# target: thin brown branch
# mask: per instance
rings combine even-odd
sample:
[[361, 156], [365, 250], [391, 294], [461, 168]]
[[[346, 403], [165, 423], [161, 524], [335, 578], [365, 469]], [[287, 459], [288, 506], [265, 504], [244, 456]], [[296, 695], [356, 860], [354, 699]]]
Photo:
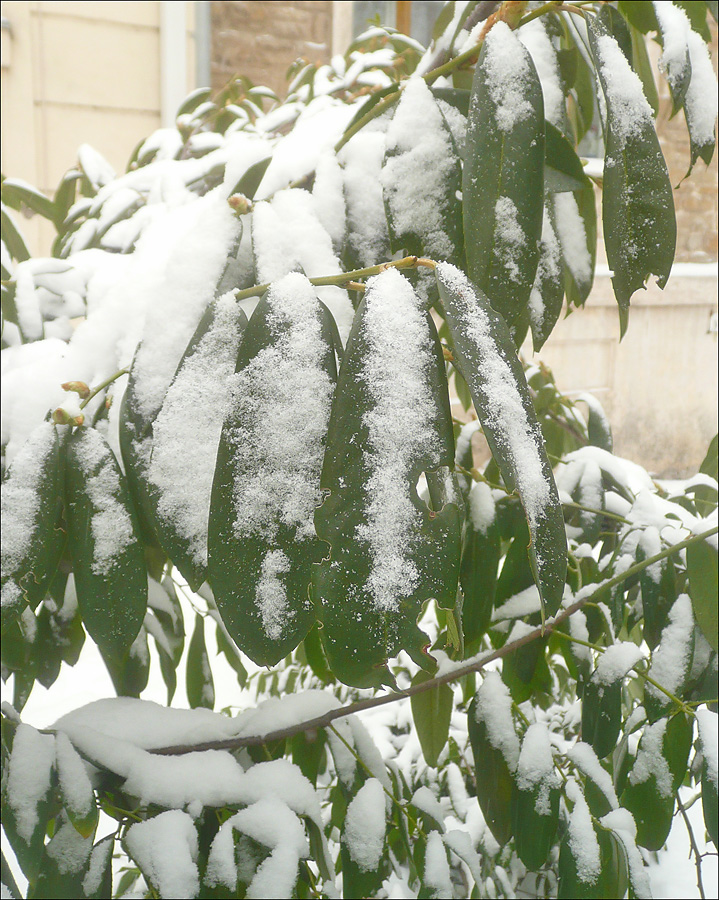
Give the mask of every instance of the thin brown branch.
[[676, 800], [678, 808], [684, 820], [688, 835], [697, 873], [697, 885], [701, 900], [706, 900], [706, 897], [703, 884], [701, 862], [701, 855], [697, 846], [693, 830], [686, 811], [686, 810], [677, 791]]

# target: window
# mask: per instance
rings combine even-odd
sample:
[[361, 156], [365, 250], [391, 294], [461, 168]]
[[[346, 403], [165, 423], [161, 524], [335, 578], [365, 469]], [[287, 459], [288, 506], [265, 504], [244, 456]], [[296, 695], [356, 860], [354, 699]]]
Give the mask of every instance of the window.
[[378, 16], [382, 24], [391, 26], [407, 33], [425, 46], [429, 44], [434, 24], [444, 4], [443, 0], [392, 0], [356, 0], [353, 4], [353, 35], [357, 36], [366, 30], [368, 21]]

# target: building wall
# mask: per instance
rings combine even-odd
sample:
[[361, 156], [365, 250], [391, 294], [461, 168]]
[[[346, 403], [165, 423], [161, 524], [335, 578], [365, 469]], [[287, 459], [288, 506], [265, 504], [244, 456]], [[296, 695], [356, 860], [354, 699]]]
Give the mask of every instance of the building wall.
[[[10, 26], [3, 29], [3, 54], [1, 84], [2, 164], [4, 174], [24, 179], [51, 195], [65, 172], [74, 165], [80, 143], [92, 144], [117, 171], [123, 171], [134, 146], [162, 123], [162, 3], [139, 0], [69, 2], [65, 0], [12, 0], [2, 3], [2, 14]], [[186, 15], [186, 81], [175, 94], [182, 97], [195, 86], [194, 53], [194, 3], [183, 3]], [[52, 237], [52, 227], [36, 217], [22, 226], [34, 251], [47, 253]]]

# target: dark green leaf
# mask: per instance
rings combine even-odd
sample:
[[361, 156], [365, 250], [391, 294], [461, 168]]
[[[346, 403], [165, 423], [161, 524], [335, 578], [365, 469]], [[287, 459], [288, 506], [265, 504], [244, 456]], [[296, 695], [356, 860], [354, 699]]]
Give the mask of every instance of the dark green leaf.
[[148, 684], [150, 665], [150, 656], [146, 629], [142, 627], [131, 647], [125, 660], [120, 662], [104, 654], [103, 658], [118, 696], [138, 697]]
[[4, 206], [0, 210], [0, 218], [2, 238], [12, 259], [21, 262], [30, 258], [30, 253], [23, 237], [12, 218]]
[[250, 166], [230, 193], [233, 194], [241, 194], [251, 200], [253, 199], [268, 167], [271, 160], [271, 156]]
[[599, 849], [599, 873], [593, 880], [583, 878], [584, 871], [575, 854], [574, 845], [567, 839], [563, 840], [560, 849], [558, 873], [559, 877], [558, 896], [559, 900], [581, 900], [581, 898], [604, 898], [608, 900], [625, 895], [628, 883], [628, 868], [625, 848], [612, 832], [593, 823], [593, 828]]
[[676, 243], [676, 224], [671, 184], [654, 127], [650, 107], [636, 98], [630, 116], [623, 92], [618, 92], [613, 85], [616, 81], [633, 77], [627, 62], [610, 50], [612, 80], [608, 80], [603, 52], [613, 41], [596, 21], [592, 19], [588, 32], [607, 106], [606, 149], [604, 170], [603, 221], [608, 263], [613, 272], [612, 281], [620, 312], [620, 329], [623, 336], [627, 326], [630, 297], [637, 289], [643, 289], [649, 276], [655, 274], [659, 287], [664, 288], [671, 271]]
[[[700, 34], [705, 42], [710, 43], [712, 39], [712, 35], [707, 20], [707, 10], [711, 11], [711, 6], [707, 3], [705, 4], [694, 2], [694, 0], [675, 0], [677, 6], [684, 10], [690, 21], [692, 29]], [[714, 9], [713, 14], [716, 20], [716, 4], [714, 4]]]
[[[408, 283], [392, 268], [373, 281], [356, 315], [347, 345], [332, 408], [321, 486], [329, 495], [315, 517], [318, 534], [330, 546], [330, 558], [314, 571], [314, 585], [323, 623], [322, 635], [331, 669], [340, 680], [360, 686], [376, 685], [389, 678], [384, 661], [404, 648], [423, 667], [431, 662], [422, 652], [429, 639], [415, 625], [424, 602], [432, 597], [445, 609], [454, 606], [458, 578], [461, 518], [458, 506], [453, 501], [440, 510], [431, 510], [418, 498], [416, 484], [422, 473], [453, 465], [454, 445], [444, 360], [432, 319], [423, 312]], [[388, 466], [392, 470], [393, 488], [379, 478]], [[393, 310], [387, 324], [382, 326], [382, 310]], [[381, 507], [387, 505], [396, 512], [379, 515]]]
[[438, 87], [434, 85], [430, 88], [435, 99], [444, 101], [456, 109], [466, 117], [469, 112], [469, 107], [471, 90], [446, 87]]
[[564, 296], [564, 276], [560, 244], [558, 240], [555, 227], [554, 206], [551, 202], [546, 202], [544, 214], [539, 261], [535, 281], [530, 295], [529, 318], [535, 354], [540, 350], [551, 333], [561, 313]]
[[664, 844], [671, 828], [675, 802], [675, 795], [685, 776], [692, 742], [692, 721], [680, 712], [669, 720], [663, 719], [650, 726], [646, 726], [639, 744], [638, 753], [621, 798], [621, 804], [631, 812], [637, 825], [637, 843], [649, 850], [659, 850]]
[[715, 651], [719, 649], [717, 635], [718, 622], [717, 611], [718, 576], [717, 551], [705, 540], [687, 546], [687, 566], [693, 610], [697, 623], [705, 637]]
[[516, 784], [513, 791], [511, 811], [512, 819], [512, 830], [518, 855], [528, 869], [535, 871], [543, 866], [553, 845], [559, 819], [559, 804], [560, 792], [558, 787], [539, 784], [530, 790], [522, 790]]
[[581, 189], [586, 182], [586, 178], [581, 161], [573, 147], [561, 131], [549, 122], [545, 120], [545, 183], [547, 192], [555, 192], [576, 191]]
[[[447, 685], [440, 686], [411, 696], [412, 716], [425, 760], [428, 766], [436, 767], [439, 756], [447, 741], [451, 716], [453, 708], [453, 690]], [[424, 683], [432, 677], [421, 669], [412, 680], [412, 686]]]
[[633, 65], [632, 44], [630, 32], [625, 20], [617, 9], [608, 4], [603, 4], [598, 12], [597, 19], [602, 25], [607, 33], [611, 35], [617, 42], [620, 49], [631, 65]]
[[242, 661], [239, 651], [229, 637], [225, 635], [222, 627], [218, 624], [216, 630], [216, 638], [218, 650], [218, 654], [223, 654], [228, 663], [235, 672], [237, 676], [238, 683], [242, 688], [246, 683], [248, 673]]
[[[565, 264], [565, 283], [568, 305], [580, 306], [584, 304], [593, 286], [596, 260], [597, 228], [595, 193], [592, 182], [586, 177], [582, 189], [571, 194], [563, 193], [553, 195], [554, 221]], [[577, 237], [581, 248], [577, 251]]]
[[631, 46], [632, 50], [633, 66], [641, 81], [644, 93], [652, 109], [655, 119], [659, 112], [659, 97], [654, 77], [654, 73], [648, 53], [644, 36], [638, 29], [630, 24]]
[[497, 525], [493, 522], [484, 532], [471, 527], [467, 529], [461, 563], [460, 578], [464, 599], [462, 610], [462, 621], [465, 643], [471, 649], [488, 629], [494, 604], [498, 567], [500, 556], [500, 543]]
[[582, 740], [591, 745], [600, 759], [606, 757], [615, 747], [621, 728], [621, 695], [622, 683], [621, 679], [609, 684], [600, 683], [591, 679], [585, 685], [582, 700]]
[[2, 616], [3, 628], [21, 612], [27, 602], [33, 608], [44, 598], [47, 588], [54, 576], [64, 547], [66, 535], [59, 527], [62, 508], [65, 428], [43, 423], [33, 431], [14, 459], [2, 488], [2, 513], [3, 527]]
[[566, 573], [566, 541], [563, 512], [523, 371], [504, 321], [490, 306], [485, 296], [467, 280], [463, 274], [452, 267], [441, 265], [436, 269], [445, 315], [452, 337], [458, 366], [468, 385], [487, 440], [507, 486], [519, 493], [528, 520], [530, 539], [530, 559], [541, 598], [549, 613], [553, 614], [561, 603]]
[[204, 617], [196, 613], [195, 628], [188, 649], [186, 676], [186, 685], [188, 700], [191, 708], [204, 707], [210, 709], [214, 708], [215, 694], [213, 678], [206, 647], [204, 632]]
[[[104, 900], [112, 895], [112, 868], [115, 834], [111, 834], [96, 843], [91, 852], [89, 869], [93, 872], [93, 876], [86, 877], [82, 885], [85, 897], [89, 900]], [[119, 896], [123, 895], [118, 891]]]
[[56, 820], [54, 834], [44, 850], [37, 881], [27, 895], [34, 900], [64, 900], [71, 897], [83, 897], [84, 893], [82, 885], [89, 863], [90, 854], [93, 846], [92, 837], [81, 837], [65, 815], [61, 814]]
[[510, 326], [516, 326], [524, 318], [538, 263], [538, 244], [542, 230], [544, 147], [544, 115], [541, 85], [529, 53], [511, 32], [497, 29], [490, 32], [483, 45], [475, 71], [467, 125], [466, 154], [463, 172], [463, 210], [465, 247], [469, 277], [486, 294], [495, 310], [503, 315]]
[[629, 22], [633, 26], [644, 34], [646, 34], [651, 31], [660, 31], [659, 26], [652, 3], [642, 2], [642, 0], [619, 0], [617, 5], [619, 10]]
[[66, 815], [79, 835], [86, 839], [95, 834], [99, 815], [92, 784], [85, 768], [85, 763], [63, 732], [56, 734], [56, 763], [59, 791]]
[[[319, 498], [319, 469], [324, 441], [324, 423], [336, 371], [329, 311], [315, 296], [313, 287], [297, 273], [281, 283], [260, 301], [247, 328], [238, 355], [235, 398], [222, 429], [212, 492], [208, 537], [209, 578], [220, 615], [232, 639], [255, 663], [272, 666], [301, 642], [315, 619], [309, 593], [312, 565], [323, 557], [325, 548], [312, 531], [312, 511]], [[307, 340], [308, 316], [314, 319], [310, 334], [318, 355], [310, 357], [303, 348]], [[315, 404], [309, 426], [304, 417], [307, 404]]]
[[137, 635], [142, 624], [147, 605], [147, 571], [126, 481], [108, 444], [94, 428], [80, 428], [69, 438], [67, 457], [67, 512], [70, 552], [73, 558], [76, 590], [84, 624], [88, 632], [106, 655], [120, 659], [126, 654]]

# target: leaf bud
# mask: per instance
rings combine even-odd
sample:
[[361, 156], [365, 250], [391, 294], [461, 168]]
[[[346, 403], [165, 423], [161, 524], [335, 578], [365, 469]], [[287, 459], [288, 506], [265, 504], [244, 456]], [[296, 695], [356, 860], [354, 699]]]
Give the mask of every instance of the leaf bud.
[[84, 424], [84, 414], [75, 415], [61, 407], [54, 410], [52, 419], [55, 424], [62, 425], [74, 425], [78, 426]]
[[79, 381], [71, 381], [62, 384], [61, 388], [67, 392], [74, 392], [78, 394], [81, 399], [86, 399], [90, 394], [90, 388], [85, 382]]
[[245, 195], [238, 193], [228, 197], [228, 203], [231, 208], [238, 216], [249, 212], [252, 208], [252, 203]]

